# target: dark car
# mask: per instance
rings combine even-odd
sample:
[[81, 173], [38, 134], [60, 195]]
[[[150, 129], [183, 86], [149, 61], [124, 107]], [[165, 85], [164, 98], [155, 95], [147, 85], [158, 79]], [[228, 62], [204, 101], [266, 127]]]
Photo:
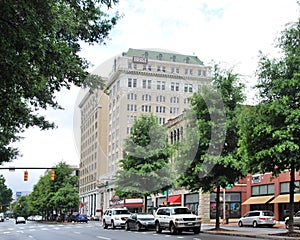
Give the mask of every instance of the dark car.
[[82, 214], [78, 214], [77, 216], [76, 214], [75, 221], [76, 222], [83, 222], [87, 223], [88, 221], [88, 219], [87, 215]]
[[126, 220], [125, 225], [125, 230], [135, 230], [139, 231], [142, 229], [155, 229], [155, 224], [154, 217], [152, 214], [144, 213], [134, 213]]

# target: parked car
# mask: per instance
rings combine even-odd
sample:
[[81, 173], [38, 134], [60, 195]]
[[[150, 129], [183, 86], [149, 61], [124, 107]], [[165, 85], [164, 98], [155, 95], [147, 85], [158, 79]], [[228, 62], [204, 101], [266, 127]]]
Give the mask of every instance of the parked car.
[[0, 221], [3, 222], [4, 222], [4, 213], [0, 213]]
[[133, 229], [139, 231], [142, 229], [154, 229], [155, 227], [154, 215], [146, 213], [134, 213], [126, 220], [125, 225], [125, 230], [131, 230]]
[[75, 222], [76, 218], [76, 216], [80, 213], [76, 212], [71, 213], [73, 214], [68, 215], [66, 219], [68, 223], [69, 222]]
[[104, 212], [103, 219], [103, 225], [104, 229], [107, 229], [109, 225], [110, 226], [113, 228], [120, 227], [124, 228], [125, 226], [125, 221], [129, 218], [131, 214], [127, 208], [110, 208], [112, 209], [108, 209]]
[[17, 217], [16, 220], [16, 224], [22, 223], [25, 224], [26, 222], [25, 218], [23, 217]]
[[251, 226], [255, 227], [262, 226], [268, 226], [272, 227], [276, 224], [276, 220], [273, 212], [272, 211], [264, 210], [257, 210], [253, 211], [250, 211], [248, 212], [243, 216], [239, 219], [238, 224], [239, 227], [246, 226]]
[[78, 214], [77, 216], [76, 214], [75, 221], [76, 222], [83, 222], [88, 223], [88, 219], [87, 215], [82, 214]]
[[[296, 226], [300, 228], [300, 211], [299, 211], [294, 215], [293, 220], [293, 226]], [[287, 217], [286, 216], [285, 221], [286, 228], [288, 228], [289, 222], [289, 217]]]
[[164, 229], [168, 230], [173, 234], [180, 233], [183, 231], [193, 231], [195, 235], [200, 233], [202, 221], [201, 218], [193, 214], [188, 208], [184, 207], [160, 207], [159, 209], [158, 207], [155, 217], [155, 229], [157, 233], [161, 233]]

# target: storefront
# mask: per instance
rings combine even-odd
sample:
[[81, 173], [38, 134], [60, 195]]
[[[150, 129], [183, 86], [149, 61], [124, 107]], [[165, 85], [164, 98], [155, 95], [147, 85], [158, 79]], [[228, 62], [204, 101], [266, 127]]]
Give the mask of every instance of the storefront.
[[198, 214], [199, 198], [199, 193], [192, 193], [190, 194], [185, 194], [184, 197], [184, 206], [188, 207], [193, 213]]
[[[241, 216], [241, 193], [239, 192], [230, 192], [225, 194], [225, 212], [227, 216], [225, 217], [234, 218], [240, 218]], [[210, 196], [210, 217], [211, 219], [215, 219], [216, 215], [216, 193], [212, 193]], [[221, 195], [220, 200], [220, 207], [219, 211], [220, 213], [220, 217], [223, 218], [223, 208], [224, 204], [223, 199], [223, 195]]]

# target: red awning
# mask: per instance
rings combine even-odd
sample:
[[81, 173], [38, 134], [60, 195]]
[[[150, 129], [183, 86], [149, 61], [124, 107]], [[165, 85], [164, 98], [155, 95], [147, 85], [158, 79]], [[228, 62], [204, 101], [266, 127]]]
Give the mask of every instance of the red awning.
[[174, 195], [168, 197], [168, 203], [173, 204], [181, 204], [181, 195], [175, 195], [173, 196]]

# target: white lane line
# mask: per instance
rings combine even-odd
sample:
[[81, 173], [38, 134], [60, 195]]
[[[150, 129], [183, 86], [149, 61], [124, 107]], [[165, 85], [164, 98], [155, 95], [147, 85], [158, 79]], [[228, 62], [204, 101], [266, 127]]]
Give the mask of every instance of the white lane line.
[[107, 240], [111, 240], [111, 238], [100, 236], [96, 236], [97, 238]]

